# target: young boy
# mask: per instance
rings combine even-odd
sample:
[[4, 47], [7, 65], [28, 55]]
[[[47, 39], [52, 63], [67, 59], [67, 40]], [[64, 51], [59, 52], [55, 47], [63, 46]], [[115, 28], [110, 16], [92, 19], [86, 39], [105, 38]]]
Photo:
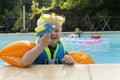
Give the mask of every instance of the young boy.
[[32, 64], [56, 64], [54, 63], [63, 64], [74, 64], [76, 63], [74, 59], [71, 56], [67, 55], [67, 53], [64, 48], [64, 46], [61, 40], [60, 41], [60, 36], [62, 29], [62, 24], [64, 23], [65, 19], [64, 17], [54, 14], [42, 14], [40, 18], [37, 23], [38, 27], [39, 26], [43, 25], [49, 22], [52, 25], [50, 26], [55, 26], [55, 27], [52, 32], [53, 33], [49, 33], [45, 34], [41, 37], [40, 36], [38, 42], [37, 46], [30, 50], [26, 52], [24, 56], [22, 58], [22, 63], [24, 66], [28, 66]]

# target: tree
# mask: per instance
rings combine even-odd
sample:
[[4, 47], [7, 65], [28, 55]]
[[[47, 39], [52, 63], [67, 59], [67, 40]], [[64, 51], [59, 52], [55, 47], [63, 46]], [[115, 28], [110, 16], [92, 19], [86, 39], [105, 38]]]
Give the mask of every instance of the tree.
[[[1, 25], [2, 25], [5, 19], [9, 17], [17, 17], [18, 21], [19, 20], [19, 16], [20, 18], [22, 14], [22, 7], [21, 9], [22, 4], [21, 0], [3, 0], [5, 1], [1, 0], [0, 1], [0, 21]], [[19, 27], [21, 24], [18, 24]], [[17, 27], [17, 26], [16, 25], [16, 27]]]
[[[86, 24], [83, 16], [88, 15], [90, 15], [92, 19], [93, 18], [99, 16], [117, 15], [119, 15], [120, 11], [119, 12], [120, 7], [119, 5], [120, 1], [118, 0], [50, 0], [48, 1], [50, 2], [46, 2], [49, 0], [41, 0], [44, 2], [39, 3], [43, 5], [41, 6], [39, 6], [39, 5], [36, 1], [32, 0], [38, 5], [33, 7], [35, 8], [32, 8], [33, 13], [32, 14], [33, 16], [41, 14], [42, 12], [55, 11], [55, 12], [57, 11], [65, 15], [66, 17], [67, 18], [65, 24], [63, 25], [68, 27], [69, 26], [69, 31], [73, 30], [77, 27], [81, 28], [81, 26], [86, 27], [84, 26], [88, 26], [84, 24]], [[64, 27], [63, 31], [64, 30], [68, 30], [68, 28]], [[39, 0], [37, 1], [42, 1], [40, 0]]]

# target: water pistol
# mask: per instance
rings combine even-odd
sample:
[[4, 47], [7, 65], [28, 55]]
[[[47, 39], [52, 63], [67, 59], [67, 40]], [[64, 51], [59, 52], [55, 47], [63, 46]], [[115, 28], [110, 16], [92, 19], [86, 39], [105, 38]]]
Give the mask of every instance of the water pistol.
[[52, 32], [55, 27], [56, 26], [51, 26], [51, 24], [50, 23], [46, 23], [46, 24], [39, 26], [35, 28], [35, 32], [37, 32], [37, 36], [41, 37], [42, 36], [47, 33], [51, 33], [52, 35]]

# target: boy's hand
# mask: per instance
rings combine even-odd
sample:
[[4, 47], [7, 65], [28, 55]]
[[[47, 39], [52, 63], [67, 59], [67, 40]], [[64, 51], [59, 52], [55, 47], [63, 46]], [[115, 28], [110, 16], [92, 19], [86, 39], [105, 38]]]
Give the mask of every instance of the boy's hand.
[[40, 44], [44, 47], [47, 47], [51, 41], [51, 34], [49, 33], [47, 34], [45, 34], [41, 37], [39, 39]]
[[66, 54], [62, 60], [63, 61], [67, 63], [68, 64], [75, 64], [76, 62], [71, 56], [67, 55]]

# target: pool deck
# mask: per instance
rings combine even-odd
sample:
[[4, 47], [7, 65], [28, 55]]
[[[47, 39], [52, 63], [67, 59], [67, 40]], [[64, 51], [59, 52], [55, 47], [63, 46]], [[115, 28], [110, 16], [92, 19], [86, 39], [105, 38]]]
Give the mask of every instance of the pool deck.
[[[107, 34], [112, 33], [113, 34], [120, 33], [120, 31], [86, 31], [82, 33], [93, 34]], [[75, 34], [77, 32], [62, 32], [62, 34]]]
[[21, 68], [13, 66], [8, 65], [0, 66], [0, 80], [120, 80], [120, 75], [119, 77], [120, 71], [120, 64], [83, 64], [79, 65], [81, 64], [78, 64], [74, 65], [34, 65], [27, 68]]
[[[86, 31], [82, 33], [89, 34], [110, 34], [108, 33], [116, 34], [120, 33], [120, 31]], [[31, 34], [29, 35], [34, 34], [36, 34], [34, 32], [30, 32], [28, 33], [0, 33], [0, 35], [18, 35]], [[63, 32], [60, 34], [75, 34], [77, 32]]]

